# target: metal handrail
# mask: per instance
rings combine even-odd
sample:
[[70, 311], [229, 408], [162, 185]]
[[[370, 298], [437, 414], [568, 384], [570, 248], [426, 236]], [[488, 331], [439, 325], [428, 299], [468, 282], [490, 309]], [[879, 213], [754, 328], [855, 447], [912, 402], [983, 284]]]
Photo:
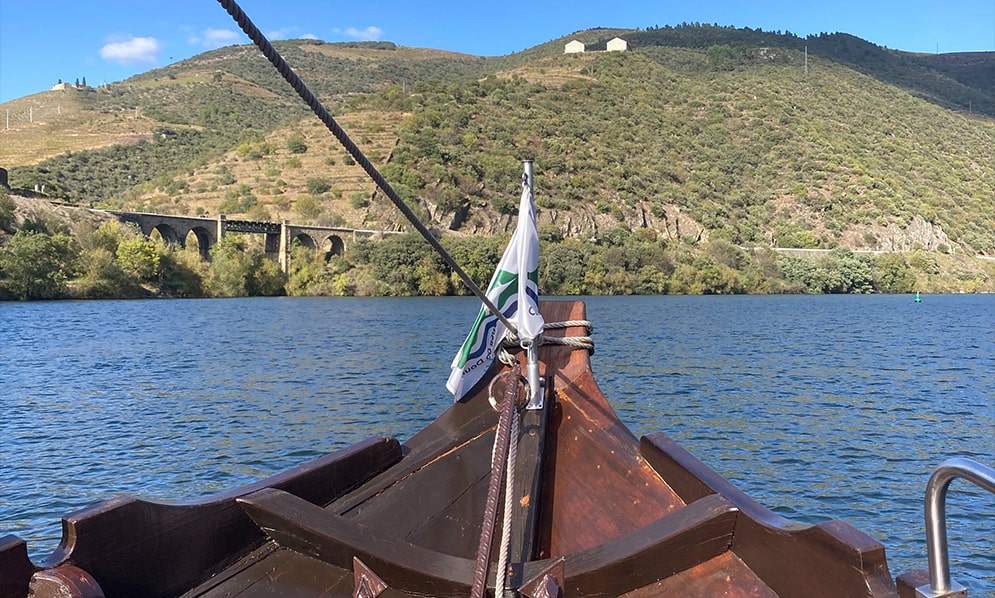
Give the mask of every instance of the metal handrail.
[[942, 596], [965, 595], [964, 587], [951, 583], [949, 568], [945, 504], [948, 487], [954, 479], [961, 478], [995, 494], [995, 469], [968, 458], [956, 457], [944, 461], [933, 473], [927, 483], [924, 510], [926, 526], [927, 553], [930, 584], [916, 589], [917, 595], [926, 598], [937, 598]]

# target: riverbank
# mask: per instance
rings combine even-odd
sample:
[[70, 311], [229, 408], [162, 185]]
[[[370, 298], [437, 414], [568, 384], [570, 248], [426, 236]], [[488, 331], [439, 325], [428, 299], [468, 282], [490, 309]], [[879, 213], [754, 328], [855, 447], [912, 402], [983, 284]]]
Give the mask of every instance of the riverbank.
[[[210, 260], [203, 260], [192, 238], [184, 249], [166, 243], [160, 238], [145, 239], [140, 233], [93, 211], [50, 204], [40, 198], [8, 197], [4, 230], [0, 235], [0, 300], [141, 298], [146, 297], [325, 296], [439, 296], [468, 294], [464, 286], [418, 235], [403, 234], [379, 240], [358, 238], [349, 240], [339, 254], [302, 247], [293, 247], [287, 273], [282, 273], [258, 235], [229, 235], [212, 247]], [[995, 293], [995, 260], [940, 251], [876, 252], [849, 249], [743, 248], [718, 237], [706, 242], [661, 239], [650, 229], [607, 231], [595, 239], [564, 238], [557, 230], [542, 227], [539, 281], [541, 293], [557, 295], [624, 295], [928, 293]], [[483, 286], [491, 275], [508, 238], [443, 235], [442, 242], [474, 280]]]

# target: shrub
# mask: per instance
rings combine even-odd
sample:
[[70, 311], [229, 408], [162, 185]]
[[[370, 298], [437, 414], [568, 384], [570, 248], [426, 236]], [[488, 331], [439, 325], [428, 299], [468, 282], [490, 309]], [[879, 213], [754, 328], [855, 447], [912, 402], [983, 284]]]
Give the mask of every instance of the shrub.
[[308, 147], [302, 136], [298, 134], [295, 134], [290, 137], [287, 142], [287, 149], [293, 154], [302, 154], [307, 152]]
[[306, 182], [307, 191], [313, 196], [318, 196], [326, 192], [331, 188], [331, 184], [327, 179], [321, 178], [309, 178]]

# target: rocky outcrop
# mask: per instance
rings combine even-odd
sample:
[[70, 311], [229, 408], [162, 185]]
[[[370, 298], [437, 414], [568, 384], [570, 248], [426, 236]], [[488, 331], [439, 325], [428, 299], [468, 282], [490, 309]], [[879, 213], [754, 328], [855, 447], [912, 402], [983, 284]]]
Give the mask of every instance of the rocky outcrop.
[[940, 225], [927, 222], [923, 216], [916, 214], [906, 226], [895, 223], [891, 223], [886, 226], [877, 226], [869, 228], [862, 237], [865, 241], [869, 238], [867, 232], [871, 234], [875, 240], [871, 249], [882, 251], [897, 252], [924, 249], [930, 251], [941, 250], [943, 245], [949, 250], [955, 245], [949, 239]]

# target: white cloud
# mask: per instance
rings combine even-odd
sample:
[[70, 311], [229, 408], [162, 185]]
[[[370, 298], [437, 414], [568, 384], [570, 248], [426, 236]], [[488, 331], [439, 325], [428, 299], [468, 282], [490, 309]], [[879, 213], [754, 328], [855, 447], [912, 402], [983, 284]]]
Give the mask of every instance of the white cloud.
[[157, 64], [158, 54], [162, 48], [162, 44], [159, 40], [149, 37], [129, 37], [118, 40], [111, 41], [103, 46], [100, 50], [101, 57], [110, 62], [128, 65], [145, 64], [150, 65]]
[[311, 33], [298, 34], [297, 32], [300, 31], [300, 27], [289, 26], [274, 30], [273, 30], [265, 34], [268, 39], [273, 40], [296, 39], [310, 39], [314, 40], [319, 39], [315, 34]]
[[241, 34], [235, 30], [208, 28], [203, 31], [200, 35], [193, 35], [188, 38], [188, 43], [214, 49], [238, 43], [241, 39]]
[[319, 39], [315, 34], [311, 33], [298, 34], [297, 32], [301, 30], [300, 27], [288, 26], [265, 33], [267, 39], [275, 41], [275, 40], [296, 39], [306, 39], [315, 40]]
[[366, 41], [378, 41], [383, 32], [379, 27], [374, 26], [370, 26], [363, 29], [358, 29], [354, 27], [350, 27], [344, 30], [345, 35], [357, 40]]
[[293, 27], [284, 27], [277, 30], [269, 31], [271, 32], [266, 33], [266, 37], [271, 40], [278, 40], [285, 39], [289, 38], [292, 33], [297, 29]]

